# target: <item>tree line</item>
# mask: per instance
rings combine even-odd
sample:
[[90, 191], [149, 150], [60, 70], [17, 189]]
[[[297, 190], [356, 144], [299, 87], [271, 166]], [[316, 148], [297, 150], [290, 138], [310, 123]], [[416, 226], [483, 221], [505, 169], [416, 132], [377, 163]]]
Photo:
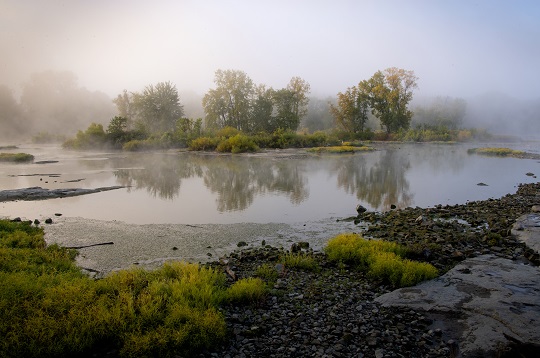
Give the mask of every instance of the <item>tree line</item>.
[[[299, 77], [293, 77], [284, 88], [274, 89], [263, 84], [256, 84], [245, 72], [236, 70], [217, 70], [215, 74], [215, 88], [210, 89], [203, 97], [202, 104], [205, 114], [205, 128], [218, 130], [228, 126], [249, 134], [264, 132], [271, 133], [277, 130], [296, 131], [308, 111], [310, 84]], [[408, 128], [413, 114], [408, 107], [418, 80], [414, 72], [396, 68], [390, 68], [383, 71], [377, 71], [370, 79], [361, 81], [357, 86], [348, 88], [345, 92], [337, 94], [337, 102], [329, 107], [337, 125], [343, 130], [353, 133], [365, 131], [369, 112], [380, 120], [381, 126], [389, 133]], [[127, 127], [149, 133], [160, 133], [174, 130], [184, 113], [176, 88], [169, 82], [161, 82], [155, 85], [149, 85], [141, 93], [125, 91], [114, 99], [120, 117], [125, 119]]]
[[[0, 123], [8, 130], [19, 131], [30, 126], [34, 129], [55, 131], [79, 129], [82, 123], [92, 123], [85, 132], [79, 131], [73, 140], [68, 141], [68, 146], [85, 147], [105, 142], [117, 148], [131, 141], [148, 141], [165, 146], [188, 146], [189, 142], [203, 135], [211, 135], [225, 128], [231, 128], [249, 135], [255, 135], [263, 133], [312, 132], [319, 130], [336, 132], [344, 139], [356, 138], [373, 139], [373, 129], [380, 129], [388, 135], [403, 132], [410, 128], [413, 118], [411, 103], [418, 79], [412, 71], [394, 67], [375, 72], [369, 79], [361, 80], [357, 85], [326, 99], [310, 98], [310, 84], [300, 77], [294, 77], [282, 88], [275, 89], [264, 84], [256, 84], [245, 72], [237, 70], [219, 70], [215, 71], [214, 86], [202, 98], [201, 103], [205, 118], [187, 118], [176, 86], [170, 82], [161, 82], [147, 86], [141, 91], [123, 91], [104, 107], [104, 94], [77, 87], [75, 76], [67, 71], [57, 73], [50, 71], [34, 75], [24, 87], [19, 105], [7, 87], [0, 87]], [[465, 113], [466, 103], [462, 99], [446, 99], [415, 107], [416, 126], [424, 128], [458, 128]], [[108, 123], [102, 120], [108, 113], [114, 113], [114, 105], [117, 113]], [[22, 120], [23, 116], [32, 118], [36, 121]]]

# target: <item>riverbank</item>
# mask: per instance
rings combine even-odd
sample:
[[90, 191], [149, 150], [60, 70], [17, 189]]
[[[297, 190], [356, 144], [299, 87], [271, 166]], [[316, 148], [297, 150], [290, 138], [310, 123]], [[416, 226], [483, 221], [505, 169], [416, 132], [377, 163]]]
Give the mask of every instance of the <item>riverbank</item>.
[[[465, 296], [457, 300], [458, 306], [442, 312], [408, 306], [402, 295], [397, 305], [380, 302], [380, 297], [396, 292], [393, 288], [372, 280], [353, 268], [329, 263], [320, 251], [322, 243], [311, 245], [319, 270], [311, 271], [279, 266], [279, 256], [288, 251], [297, 240], [288, 239], [284, 231], [280, 235], [284, 240], [278, 243], [262, 241], [262, 237], [283, 230], [284, 226], [256, 225], [248, 232], [242, 223], [234, 231], [230, 225], [214, 226], [212, 238], [226, 238], [228, 247], [210, 256], [193, 258], [220, 268], [232, 281], [256, 275], [257, 269], [264, 265], [274, 268], [278, 274], [276, 278], [267, 282], [271, 290], [266, 298], [254, 306], [237, 305], [221, 307], [227, 323], [229, 338], [222, 346], [201, 353], [201, 357], [284, 357], [295, 356], [338, 357], [361, 356], [369, 357], [398, 356], [416, 357], [491, 356], [511, 356], [519, 351], [524, 357], [537, 355], [539, 348], [512, 335], [505, 337], [508, 327], [500, 326], [494, 328], [502, 339], [488, 342], [475, 353], [475, 341], [465, 342], [464, 335], [473, 336], [481, 334], [464, 324], [469, 313], [463, 303], [478, 299], [487, 307], [487, 292], [494, 289], [470, 288], [464, 291]], [[498, 199], [470, 202], [460, 205], [400, 209], [384, 213], [368, 212], [334, 223], [344, 231], [356, 231], [366, 237], [398, 242], [412, 249], [415, 259], [432, 263], [443, 275], [457, 266], [460, 275], [475, 271], [467, 262], [484, 256], [505, 260], [503, 266], [513, 262], [516, 268], [525, 267], [538, 275], [539, 253], [518, 239], [517, 232], [526, 232], [522, 218], [540, 205], [540, 183], [519, 186], [517, 192]], [[55, 238], [61, 230], [76, 226], [80, 244], [100, 237], [100, 231], [112, 232], [119, 244], [124, 239], [125, 244], [148, 241], [143, 238], [166, 236], [173, 240], [198, 241], [209, 226], [183, 226], [181, 231], [175, 231], [174, 226], [152, 225], [134, 225], [126, 232], [125, 224], [112, 222], [107, 224], [79, 219], [76, 225], [58, 218], [56, 224], [46, 226], [47, 235], [56, 230]], [[511, 309], [501, 304], [500, 308], [525, 319], [540, 314], [540, 306], [515, 302]], [[111, 247], [99, 246], [79, 250], [87, 261], [92, 249], [97, 257], [123, 255]], [[501, 282], [505, 285], [519, 289], [523, 284], [516, 282]], [[250, 246], [238, 249], [235, 244], [246, 239]], [[75, 233], [64, 231], [64, 240], [73, 239]], [[116, 355], [115, 349], [100, 354], [111, 357]], [[447, 287], [456, 280], [441, 278]], [[162, 246], [171, 253], [174, 242]], [[505, 295], [513, 296], [511, 289], [506, 289]], [[523, 321], [515, 319], [515, 324], [522, 325]], [[448, 298], [438, 297], [443, 304]], [[82, 223], [86, 234], [81, 236]], [[532, 294], [540, 290], [533, 287]], [[530, 271], [525, 277], [532, 278]], [[488, 272], [497, 272], [493, 267]]]
[[[255, 307], [231, 306], [223, 310], [230, 333], [230, 341], [216, 350], [203, 353], [202, 357], [287, 357], [291, 356], [336, 357], [362, 356], [367, 357], [536, 357], [540, 351], [536, 329], [540, 315], [538, 254], [519, 240], [512, 229], [539, 236], [533, 224], [528, 231], [516, 219], [531, 212], [540, 202], [540, 184], [520, 186], [517, 193], [499, 199], [426, 209], [413, 208], [381, 214], [370, 213], [362, 215], [372, 223], [366, 234], [418, 246], [418, 256], [437, 266], [444, 272], [459, 264], [463, 266], [432, 282], [441, 282], [444, 287], [434, 288], [441, 293], [436, 297], [416, 289], [401, 289], [412, 295], [408, 300], [402, 293], [397, 300], [377, 299], [393, 292], [392, 288], [370, 280], [351, 267], [330, 265], [323, 254], [314, 254], [322, 271], [316, 272], [276, 267], [281, 271], [268, 298]], [[281, 250], [273, 248], [262, 248], [257, 250], [237, 252], [220, 261], [224, 271], [233, 272], [236, 278], [249, 277], [263, 264], [274, 266]], [[515, 276], [496, 282], [499, 270], [509, 272], [511, 265]], [[449, 287], [455, 287], [463, 296], [444, 296]], [[488, 267], [481, 268], [479, 278], [475, 278], [477, 267], [470, 262], [475, 260]], [[487, 276], [496, 276], [486, 288], [481, 286]], [[424, 306], [418, 303], [418, 297], [428, 297]], [[466, 283], [465, 276], [478, 280]], [[420, 293], [413, 298], [412, 292]]]

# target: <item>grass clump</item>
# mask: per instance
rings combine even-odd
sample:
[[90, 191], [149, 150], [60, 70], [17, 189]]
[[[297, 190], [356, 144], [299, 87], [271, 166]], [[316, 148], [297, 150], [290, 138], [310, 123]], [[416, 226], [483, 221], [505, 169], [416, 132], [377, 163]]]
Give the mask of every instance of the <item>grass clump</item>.
[[215, 269], [182, 262], [167, 263], [157, 270], [149, 271], [137, 268], [118, 271], [96, 281], [82, 273], [74, 261], [77, 252], [54, 245], [46, 246], [43, 236], [43, 231], [26, 223], [0, 220], [0, 318], [0, 357], [48, 357], [88, 355], [101, 349], [117, 349], [121, 357], [168, 356], [180, 355], [188, 357], [203, 348], [213, 346], [225, 338], [227, 325], [218, 309], [219, 305], [229, 302], [256, 302], [264, 296], [266, 289], [264, 282], [258, 278], [243, 279], [227, 288], [225, 275]]
[[350, 264], [367, 273], [371, 278], [392, 284], [393, 286], [400, 287], [411, 286], [425, 280], [439, 276], [436, 268], [429, 264], [410, 260], [403, 258], [407, 253], [406, 248], [400, 245], [395, 243], [377, 240], [365, 240], [359, 235], [350, 233], [339, 235], [330, 240], [325, 248], [325, 251], [330, 261]]
[[228, 288], [226, 292], [226, 300], [233, 303], [255, 303], [260, 301], [265, 296], [266, 292], [266, 285], [261, 278], [248, 277], [250, 278], [241, 279], [237, 281]]
[[318, 266], [317, 262], [311, 253], [297, 252], [299, 253], [286, 253], [280, 257], [280, 261], [285, 267], [290, 268], [294, 268], [307, 271], [317, 271], [319, 267]]
[[273, 265], [266, 263], [257, 267], [254, 273], [255, 276], [267, 281], [272, 282], [273, 282], [277, 279], [279, 275], [277, 270]]
[[34, 160], [34, 156], [30, 154], [26, 153], [0, 153], [0, 161], [3, 162], [16, 162], [14, 163], [30, 162]]
[[350, 153], [370, 151], [374, 151], [374, 147], [364, 146], [342, 145], [338, 146], [318, 147], [310, 148], [306, 151], [317, 153], [328, 153], [335, 154]]
[[467, 150], [467, 154], [478, 154], [490, 156], [499, 156], [503, 157], [512, 156], [521, 156], [525, 154], [525, 152], [508, 148], [496, 147], [486, 147], [482, 148], [471, 148]]

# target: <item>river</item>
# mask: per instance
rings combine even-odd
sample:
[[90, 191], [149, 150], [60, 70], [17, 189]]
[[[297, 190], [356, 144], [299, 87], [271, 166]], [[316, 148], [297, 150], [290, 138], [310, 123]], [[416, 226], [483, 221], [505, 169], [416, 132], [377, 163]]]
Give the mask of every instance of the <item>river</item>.
[[[45, 188], [94, 188], [120, 185], [126, 188], [75, 197], [37, 201], [0, 202], [0, 217], [19, 217], [30, 220], [52, 218], [64, 226], [51, 226], [47, 231], [52, 241], [64, 244], [88, 244], [110, 240], [115, 242], [115, 248], [86, 249], [86, 257], [95, 261], [86, 266], [109, 270], [136, 262], [161, 260], [172, 257], [194, 260], [223, 254], [242, 239], [253, 245], [265, 238], [268, 242], [286, 245], [293, 240], [307, 240], [318, 248], [335, 232], [356, 230], [353, 223], [336, 223], [336, 220], [356, 215], [355, 207], [359, 204], [370, 210], [383, 211], [411, 206], [430, 207], [439, 204], [463, 204], [469, 201], [500, 197], [515, 192], [518, 184], [537, 182], [540, 174], [540, 161], [530, 159], [504, 158], [466, 154], [468, 148], [481, 145], [461, 144], [386, 144], [375, 144], [377, 151], [339, 155], [319, 155], [300, 150], [281, 150], [251, 154], [231, 155], [172, 151], [145, 153], [112, 152], [108, 151], [82, 152], [64, 150], [57, 146], [22, 145], [18, 148], [1, 152], [25, 152], [35, 155], [34, 163], [18, 164], [0, 163], [0, 189], [14, 189], [38, 186]], [[540, 142], [528, 142], [511, 145], [516, 148], [540, 154]], [[100, 263], [102, 251], [115, 252], [116, 257]], [[206, 235], [190, 231], [198, 227], [205, 227]], [[142, 229], [124, 237], [119, 233]], [[511, 146], [493, 143], [485, 146]], [[181, 235], [185, 240], [176, 242]]]

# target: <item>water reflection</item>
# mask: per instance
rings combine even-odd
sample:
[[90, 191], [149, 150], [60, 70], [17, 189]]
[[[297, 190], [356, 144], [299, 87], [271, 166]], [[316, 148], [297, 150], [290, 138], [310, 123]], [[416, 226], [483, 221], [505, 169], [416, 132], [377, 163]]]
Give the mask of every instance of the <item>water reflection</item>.
[[404, 207], [409, 206], [414, 196], [409, 189], [409, 183], [406, 177], [406, 173], [411, 167], [409, 158], [405, 153], [392, 150], [388, 150], [365, 156], [358, 155], [345, 158], [337, 162], [337, 186], [349, 193], [356, 196], [359, 200], [368, 204], [373, 208], [380, 210], [389, 210], [392, 204], [398, 207]]
[[135, 189], [146, 189], [152, 196], [172, 200], [178, 196], [181, 186], [182, 180], [196, 176], [201, 177], [203, 173], [201, 166], [194, 158], [188, 160], [184, 157], [173, 155], [154, 154], [152, 155], [143, 155], [140, 157], [132, 157], [126, 162], [122, 164], [131, 168], [125, 169], [118, 169], [114, 173], [119, 185], [127, 186], [129, 191]]
[[[385, 144], [379, 151], [346, 155], [299, 155], [295, 152], [279, 151], [272, 154], [238, 155], [209, 155], [186, 152], [140, 153], [67, 152], [60, 149], [34, 152], [40, 160], [59, 160], [49, 164], [0, 165], [0, 187], [7, 189], [40, 186], [47, 188], [94, 187], [125, 185], [128, 189], [67, 199], [38, 202], [10, 202], [0, 205], [0, 215], [30, 215], [34, 218], [59, 212], [74, 216], [139, 223], [177, 223], [294, 222], [352, 216], [355, 212], [354, 207], [359, 203], [373, 210], [389, 210], [392, 203], [398, 207], [464, 203], [468, 200], [483, 200], [513, 192], [518, 183], [538, 181], [525, 173], [540, 173], [538, 161], [509, 158], [497, 158], [467, 155], [466, 146]], [[60, 177], [51, 179], [47, 176], [35, 173], [59, 173]], [[488, 186], [477, 187], [478, 182], [486, 182]]]
[[288, 196], [290, 201], [294, 205], [298, 205], [309, 197], [309, 192], [303, 170], [305, 164], [297, 160], [276, 161], [268, 158], [255, 158], [239, 156], [215, 156], [193, 155], [184, 153], [180, 155], [152, 155], [136, 157], [132, 157], [115, 165], [131, 168], [117, 169], [114, 173], [119, 185], [128, 186], [128, 191], [133, 190], [146, 189], [152, 196], [172, 200], [178, 197], [183, 179], [195, 177], [202, 178], [205, 186], [213, 193], [217, 194], [217, 208], [218, 212], [244, 210], [252, 204], [256, 196], [277, 193]]

